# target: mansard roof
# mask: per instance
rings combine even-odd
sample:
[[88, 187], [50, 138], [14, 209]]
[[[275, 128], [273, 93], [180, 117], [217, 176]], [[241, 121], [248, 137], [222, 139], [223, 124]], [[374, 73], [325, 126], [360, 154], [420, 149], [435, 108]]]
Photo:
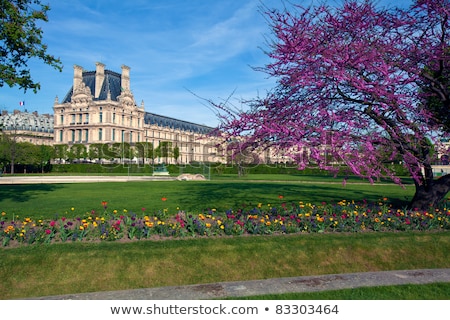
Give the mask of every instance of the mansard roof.
[[190, 131], [195, 133], [204, 134], [210, 133], [214, 128], [185, 121], [156, 114], [148, 112], [145, 113], [144, 122], [147, 124], [152, 125], [156, 125], [162, 127], [166, 127], [179, 130], [186, 131]]
[[[99, 97], [94, 99], [94, 101], [102, 100], [106, 100], [107, 98], [108, 91], [110, 91], [112, 101], [118, 101], [117, 98], [121, 93], [121, 74], [109, 70], [105, 70], [104, 74], [105, 76], [100, 93]], [[95, 78], [96, 72], [94, 71], [83, 71], [82, 76], [83, 81], [87, 87], [89, 87], [92, 93], [96, 92], [95, 91], [95, 86], [96, 82]], [[71, 102], [71, 97], [73, 93], [73, 85], [64, 98], [62, 103], [66, 103]]]
[[49, 132], [53, 132], [54, 120], [53, 115], [45, 114], [40, 116], [37, 112], [29, 113], [27, 111], [23, 112], [17, 111], [19, 110], [14, 110], [14, 113], [9, 113], [5, 110], [0, 116], [0, 126], [2, 126], [4, 130], [8, 131], [13, 130], [24, 130], [28, 131]]

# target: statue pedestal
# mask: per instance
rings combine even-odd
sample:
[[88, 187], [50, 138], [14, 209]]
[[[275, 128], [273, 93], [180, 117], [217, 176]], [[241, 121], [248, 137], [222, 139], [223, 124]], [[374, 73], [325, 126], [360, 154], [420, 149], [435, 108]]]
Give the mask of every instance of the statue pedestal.
[[153, 174], [151, 175], [156, 176], [169, 176], [169, 173], [167, 169], [164, 164], [161, 164], [154, 167]]

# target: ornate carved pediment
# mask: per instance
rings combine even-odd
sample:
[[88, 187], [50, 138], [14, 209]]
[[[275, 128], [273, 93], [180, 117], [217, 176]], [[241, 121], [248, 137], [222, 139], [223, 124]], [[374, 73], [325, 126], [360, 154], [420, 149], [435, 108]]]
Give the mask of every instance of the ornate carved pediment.
[[93, 96], [92, 96], [90, 88], [86, 86], [84, 82], [81, 82], [78, 86], [74, 88], [73, 93], [71, 99], [72, 103], [79, 104], [87, 104], [93, 100]]
[[134, 106], [135, 104], [134, 97], [132, 93], [129, 89], [122, 89], [122, 91], [120, 95], [117, 98], [120, 104], [127, 106]]

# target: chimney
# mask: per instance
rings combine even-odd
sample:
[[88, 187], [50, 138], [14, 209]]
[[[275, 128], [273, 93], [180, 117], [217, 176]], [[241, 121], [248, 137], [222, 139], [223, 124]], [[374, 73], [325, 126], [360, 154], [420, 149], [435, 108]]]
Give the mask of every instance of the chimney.
[[105, 65], [97, 61], [96, 66], [95, 85], [95, 93], [94, 97], [97, 98], [99, 98], [103, 83], [105, 77], [104, 70]]
[[121, 86], [123, 90], [130, 90], [130, 78], [129, 74], [130, 70], [130, 67], [123, 65], [122, 64], [121, 70], [122, 68], [121, 82]]
[[74, 91], [82, 82], [82, 76], [83, 68], [77, 65], [74, 65], [74, 72], [73, 87]]

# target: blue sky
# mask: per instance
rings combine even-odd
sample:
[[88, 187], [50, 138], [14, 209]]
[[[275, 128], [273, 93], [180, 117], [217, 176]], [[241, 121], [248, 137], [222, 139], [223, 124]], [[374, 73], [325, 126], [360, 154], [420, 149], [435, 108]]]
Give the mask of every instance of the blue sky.
[[[273, 81], [263, 73], [255, 71], [251, 67], [264, 66], [269, 60], [260, 48], [265, 46], [264, 36], [270, 33], [267, 23], [258, 10], [260, 0], [115, 0], [50, 0], [49, 22], [42, 25], [44, 33], [44, 41], [48, 46], [48, 52], [61, 59], [64, 66], [63, 71], [59, 72], [39, 61], [29, 61], [33, 78], [41, 83], [41, 90], [36, 94], [29, 90], [25, 95], [19, 88], [0, 87], [0, 109], [11, 112], [15, 109], [48, 113], [53, 113], [52, 105], [57, 95], [61, 101], [70, 88], [73, 80], [73, 65], [79, 65], [88, 70], [95, 70], [95, 62], [103, 62], [107, 69], [120, 73], [123, 64], [130, 67], [131, 88], [138, 106], [143, 99], [147, 111], [192, 122], [213, 126], [219, 124], [216, 116], [199, 97], [220, 102], [234, 92], [232, 99], [251, 98], [264, 93], [273, 86]], [[413, 0], [378, 0], [380, 5], [409, 6]], [[267, 7], [282, 7], [282, 0], [262, 0]], [[292, 0], [292, 2], [307, 5], [315, 0]], [[19, 101], [25, 101], [25, 106], [20, 106]], [[341, 0], [329, 0], [338, 4]]]

